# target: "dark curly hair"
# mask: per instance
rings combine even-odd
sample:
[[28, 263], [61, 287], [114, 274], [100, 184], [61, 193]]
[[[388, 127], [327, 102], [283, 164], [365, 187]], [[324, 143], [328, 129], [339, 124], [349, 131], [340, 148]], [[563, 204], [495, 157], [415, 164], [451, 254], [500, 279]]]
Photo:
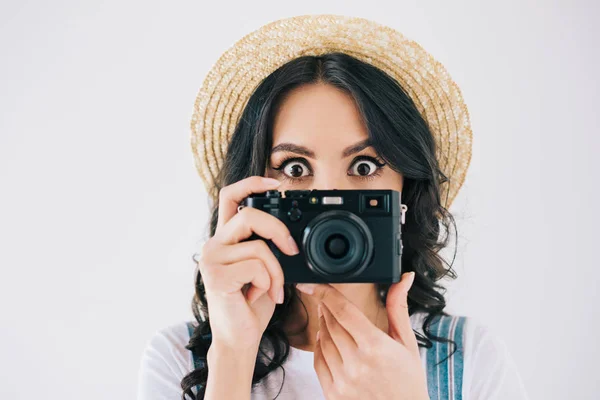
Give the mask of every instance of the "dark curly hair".
[[[329, 84], [352, 95], [356, 102], [368, 129], [369, 136], [377, 153], [390, 167], [404, 176], [402, 200], [408, 207], [405, 224], [401, 226], [404, 247], [402, 257], [403, 271], [415, 271], [415, 279], [408, 296], [409, 313], [426, 312], [423, 327], [424, 336], [415, 331], [419, 346], [432, 347], [432, 340], [452, 343], [456, 352], [456, 343], [448, 338], [434, 336], [429, 329], [436, 315], [445, 315], [445, 289], [437, 282], [444, 277], [456, 278], [455, 270], [438, 253], [448, 242], [450, 225], [456, 226], [454, 219], [442, 203], [441, 185], [449, 180], [442, 172], [436, 159], [436, 143], [427, 124], [411, 99], [397, 81], [381, 70], [344, 53], [331, 53], [320, 56], [301, 56], [282, 66], [261, 82], [250, 98], [230, 141], [225, 159], [216, 182], [217, 192], [223, 187], [253, 175], [263, 175], [268, 162], [272, 143], [272, 124], [277, 108], [285, 94], [301, 85], [319, 83]], [[252, 380], [254, 386], [272, 371], [282, 366], [289, 354], [290, 343], [283, 328], [291, 306], [298, 297], [293, 284], [284, 284], [285, 299], [283, 304], [278, 304], [262, 338]], [[186, 348], [203, 361], [202, 365], [184, 377], [181, 382], [183, 400], [188, 396], [195, 399], [191, 388], [199, 384], [198, 399], [203, 399], [208, 375], [207, 353], [210, 345], [209, 313], [202, 278], [198, 273], [192, 305], [192, 309], [198, 324]], [[212, 199], [213, 206], [209, 235], [214, 236], [217, 224], [218, 199]], [[390, 284], [378, 284], [381, 301], [384, 306]], [[273, 357], [266, 357], [265, 350], [268, 346], [273, 352]]]

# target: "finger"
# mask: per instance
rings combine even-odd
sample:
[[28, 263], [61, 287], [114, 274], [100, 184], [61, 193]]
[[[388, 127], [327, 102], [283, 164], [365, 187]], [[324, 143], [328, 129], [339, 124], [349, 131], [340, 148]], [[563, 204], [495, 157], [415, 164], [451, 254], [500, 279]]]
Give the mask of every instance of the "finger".
[[219, 193], [219, 207], [218, 214], [217, 231], [224, 225], [237, 213], [237, 209], [241, 201], [253, 193], [259, 193], [275, 189], [282, 183], [277, 180], [258, 176], [252, 176], [222, 188]]
[[323, 305], [319, 305], [328, 333], [334, 342], [343, 362], [348, 363], [355, 361], [354, 358], [356, 354], [357, 347], [356, 343], [352, 337], [343, 326], [340, 325], [324, 303]]
[[319, 340], [321, 349], [334, 382], [340, 380], [340, 376], [343, 372], [343, 361], [338, 349], [329, 331], [324, 318], [322, 314], [319, 318]]
[[227, 294], [236, 292], [240, 290], [247, 284], [251, 284], [256, 289], [250, 293], [253, 297], [248, 300], [254, 300], [261, 295], [268, 291], [271, 285], [271, 279], [266, 267], [260, 259], [247, 259], [242, 261], [231, 264], [223, 265], [215, 265], [209, 266], [204, 270], [207, 272], [203, 278], [210, 291], [216, 291]]
[[298, 254], [298, 248], [287, 227], [281, 220], [261, 210], [249, 207], [246, 207], [234, 216], [221, 230], [215, 237], [218, 242], [224, 244], [235, 244], [249, 237], [254, 233], [264, 239], [268, 239], [273, 241], [281, 251], [291, 256]]
[[261, 260], [266, 268], [271, 280], [269, 291], [270, 297], [275, 300], [283, 287], [285, 279], [280, 263], [266, 243], [261, 240], [254, 240], [226, 246], [220, 246], [214, 250], [219, 253], [219, 263], [226, 264], [238, 262], [245, 259], [255, 258]]
[[[268, 293], [268, 291], [253, 285], [253, 286], [249, 287], [247, 292], [246, 295], [247, 300], [249, 304], [253, 304], [256, 300], [262, 296], [263, 294]], [[271, 297], [272, 301], [277, 301], [275, 300]]]
[[[233, 273], [241, 274], [239, 270], [246, 269], [251, 270], [254, 274], [250, 282], [245, 284], [251, 284], [246, 293], [246, 298], [250, 305], [252, 304], [265, 293], [268, 293], [272, 285], [272, 281], [267, 268], [262, 260], [258, 259], [245, 259], [233, 265], [233, 269], [238, 269], [238, 271], [234, 270]], [[272, 292], [270, 296], [273, 301], [277, 303], [277, 299]], [[226, 269], [231, 265], [225, 265]]]
[[325, 393], [330, 392], [333, 385], [333, 378], [323, 354], [321, 347], [320, 340], [320, 331], [318, 334], [314, 352], [314, 368], [317, 374], [320, 384], [322, 388]]
[[402, 275], [401, 281], [392, 285], [389, 290], [386, 301], [386, 306], [390, 328], [389, 332], [390, 336], [401, 343], [409, 349], [418, 351], [418, 343], [411, 324], [407, 300], [408, 292], [414, 281], [414, 272], [407, 272]]
[[297, 284], [296, 288], [305, 293], [315, 297], [316, 299], [325, 304], [335, 318], [353, 338], [358, 347], [365, 349], [376, 339], [376, 335], [381, 333], [362, 312], [339, 291], [329, 284]]

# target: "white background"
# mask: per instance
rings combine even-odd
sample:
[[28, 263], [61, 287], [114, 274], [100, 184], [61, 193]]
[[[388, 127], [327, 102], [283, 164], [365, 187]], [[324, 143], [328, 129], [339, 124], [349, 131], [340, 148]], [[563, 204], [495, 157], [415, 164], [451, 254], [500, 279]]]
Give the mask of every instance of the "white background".
[[0, 287], [0, 399], [134, 399], [142, 347], [157, 329], [192, 318], [190, 304], [193, 292], [193, 253], [201, 248], [208, 217], [206, 196], [194, 165], [189, 142], [192, 105], [205, 73], [229, 45], [266, 22], [299, 14], [334, 13], [368, 18], [389, 25], [418, 42], [444, 64], [461, 88], [469, 108], [474, 135], [473, 156], [467, 180], [451, 209], [458, 221], [459, 249], [454, 266], [460, 276], [449, 292], [450, 311], [478, 318], [505, 339], [532, 399], [593, 399], [600, 390], [598, 374], [598, 249], [599, 92], [598, 3], [591, 1], [500, 2], [346, 1], [178, 1], [109, 1], [2, 1], [0, 8]]

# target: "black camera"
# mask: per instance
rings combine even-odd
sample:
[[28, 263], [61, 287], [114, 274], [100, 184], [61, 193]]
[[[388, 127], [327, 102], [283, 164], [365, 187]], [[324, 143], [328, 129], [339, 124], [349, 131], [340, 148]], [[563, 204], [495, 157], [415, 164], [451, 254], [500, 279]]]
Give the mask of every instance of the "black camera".
[[[268, 245], [280, 262], [284, 273], [286, 283], [354, 283], [358, 282], [391, 283], [400, 281], [402, 248], [401, 227], [406, 206], [401, 204], [401, 193], [393, 190], [289, 190], [282, 193], [274, 190], [258, 194], [253, 194], [242, 201], [241, 206], [257, 208], [277, 217], [287, 226], [300, 251], [299, 255], [289, 256], [281, 252], [271, 241], [267, 240]], [[257, 239], [257, 235], [252, 235], [248, 240]]]

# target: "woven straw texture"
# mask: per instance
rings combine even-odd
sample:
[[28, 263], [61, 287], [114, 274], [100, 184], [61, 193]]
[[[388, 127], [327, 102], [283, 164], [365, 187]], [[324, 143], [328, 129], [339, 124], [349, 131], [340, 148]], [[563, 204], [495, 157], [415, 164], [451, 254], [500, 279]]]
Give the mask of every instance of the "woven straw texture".
[[361, 18], [336, 15], [305, 15], [275, 21], [265, 25], [243, 37], [223, 53], [207, 74], [195, 101], [191, 124], [191, 144], [196, 167], [209, 194], [216, 197], [214, 182], [222, 165], [229, 141], [252, 93], [264, 78], [292, 59], [306, 55], [320, 55], [332, 52], [345, 53], [379, 68], [395, 79], [411, 97], [430, 128], [437, 144], [436, 156], [442, 170], [451, 180], [441, 186], [442, 203], [446, 208], [450, 207], [464, 181], [471, 158], [472, 133], [468, 111], [459, 88], [449, 75], [445, 68], [419, 45], [392, 28]]

